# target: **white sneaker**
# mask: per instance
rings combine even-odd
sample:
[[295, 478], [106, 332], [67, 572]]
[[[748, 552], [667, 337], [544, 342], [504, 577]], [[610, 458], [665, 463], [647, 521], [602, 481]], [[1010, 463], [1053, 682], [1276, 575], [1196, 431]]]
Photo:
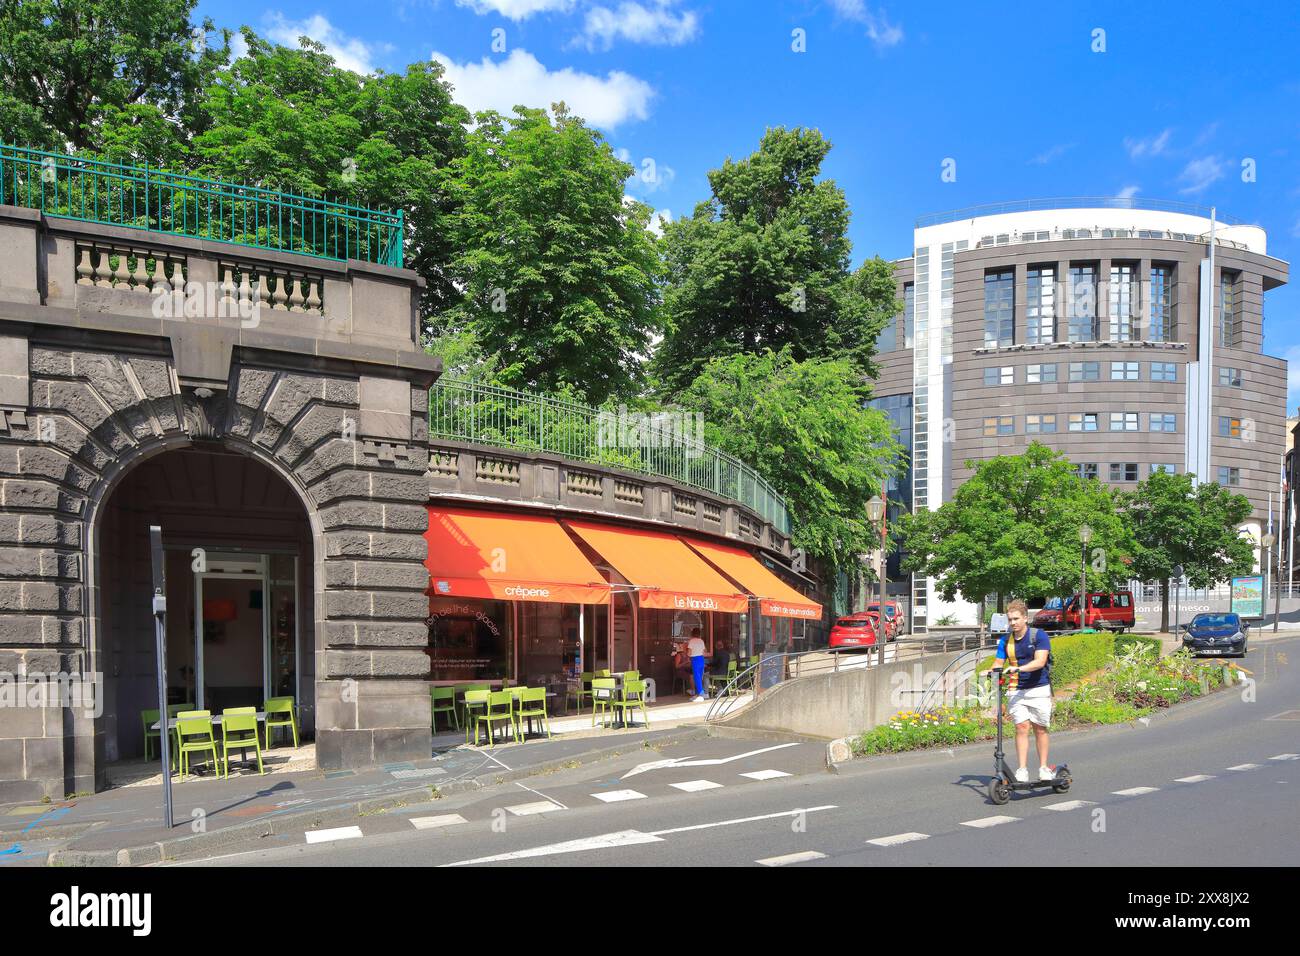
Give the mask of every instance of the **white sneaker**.
[[1025, 783], [1029, 782], [1028, 768], [1020, 767], [1015, 772], [1015, 781], [1018, 783]]
[[1054, 780], [1056, 775], [1055, 770], [1047, 766], [1040, 766], [1039, 771], [1039, 781], [1047, 781]]
[[704, 702], [705, 698], [702, 696], [697, 696], [692, 699], [692, 702]]

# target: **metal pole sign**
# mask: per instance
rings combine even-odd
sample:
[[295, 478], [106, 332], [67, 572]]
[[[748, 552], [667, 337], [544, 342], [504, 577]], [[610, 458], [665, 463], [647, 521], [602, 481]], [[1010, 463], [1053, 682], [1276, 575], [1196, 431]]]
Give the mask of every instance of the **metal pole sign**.
[[173, 828], [173, 807], [170, 774], [170, 737], [166, 679], [167, 670], [165, 637], [166, 611], [165, 564], [161, 528], [157, 526], [150, 526], [153, 581], [152, 610], [155, 623], [159, 712], [159, 746], [161, 757], [164, 798], [164, 824], [167, 829]]

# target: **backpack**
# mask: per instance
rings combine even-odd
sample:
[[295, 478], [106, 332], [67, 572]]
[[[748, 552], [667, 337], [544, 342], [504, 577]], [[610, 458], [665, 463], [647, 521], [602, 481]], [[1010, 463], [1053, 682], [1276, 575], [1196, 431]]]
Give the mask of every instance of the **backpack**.
[[[1043, 669], [1044, 673], [1044, 678], [1050, 687], [1051, 681], [1051, 670], [1053, 662], [1053, 654], [1049, 646], [1049, 653], [1047, 661]], [[1030, 650], [1031, 655], [1036, 654], [1037, 635], [1041, 630], [1031, 627], [1029, 628]]]

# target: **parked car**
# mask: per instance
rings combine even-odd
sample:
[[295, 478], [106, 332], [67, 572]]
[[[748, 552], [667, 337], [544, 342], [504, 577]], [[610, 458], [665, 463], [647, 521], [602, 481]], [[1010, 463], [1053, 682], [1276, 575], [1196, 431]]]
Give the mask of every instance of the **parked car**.
[[1121, 633], [1134, 627], [1136, 623], [1135, 606], [1132, 595], [1128, 590], [1110, 593], [1089, 591], [1084, 623], [1080, 623], [1078, 608], [1078, 595], [1071, 595], [1064, 603], [1062, 611], [1060, 629], [1073, 630], [1085, 627], [1114, 630]]
[[865, 611], [838, 618], [830, 631], [828, 645], [829, 649], [853, 649], [874, 647], [877, 638], [878, 616], [875, 612]]
[[1065, 601], [1059, 597], [1053, 597], [1048, 600], [1042, 609], [1036, 611], [1031, 620], [1031, 626], [1049, 631], [1060, 630], [1063, 626], [1063, 609]]
[[[899, 604], [893, 601], [885, 601], [885, 632], [887, 641], [894, 641], [903, 628], [904, 619], [902, 610]], [[876, 601], [866, 607], [867, 612], [879, 613], [879, 605]]]
[[1248, 623], [1235, 613], [1198, 613], [1189, 624], [1183, 625], [1183, 646], [1195, 655], [1234, 656], [1244, 657], [1247, 651]]

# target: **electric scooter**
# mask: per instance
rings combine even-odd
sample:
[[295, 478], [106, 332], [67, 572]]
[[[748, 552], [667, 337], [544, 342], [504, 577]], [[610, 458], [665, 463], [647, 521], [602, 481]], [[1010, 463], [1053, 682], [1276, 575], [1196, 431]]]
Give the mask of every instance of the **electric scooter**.
[[996, 678], [998, 690], [997, 711], [997, 733], [994, 757], [995, 774], [988, 784], [988, 795], [995, 805], [1005, 805], [1010, 799], [1012, 791], [1027, 791], [1050, 787], [1056, 793], [1063, 793], [1069, 790], [1072, 780], [1067, 764], [1055, 767], [1055, 776], [1048, 781], [1033, 779], [1023, 783], [1016, 781], [1013, 769], [1006, 762], [1003, 748], [1004, 678], [1002, 667], [996, 667], [992, 670]]

